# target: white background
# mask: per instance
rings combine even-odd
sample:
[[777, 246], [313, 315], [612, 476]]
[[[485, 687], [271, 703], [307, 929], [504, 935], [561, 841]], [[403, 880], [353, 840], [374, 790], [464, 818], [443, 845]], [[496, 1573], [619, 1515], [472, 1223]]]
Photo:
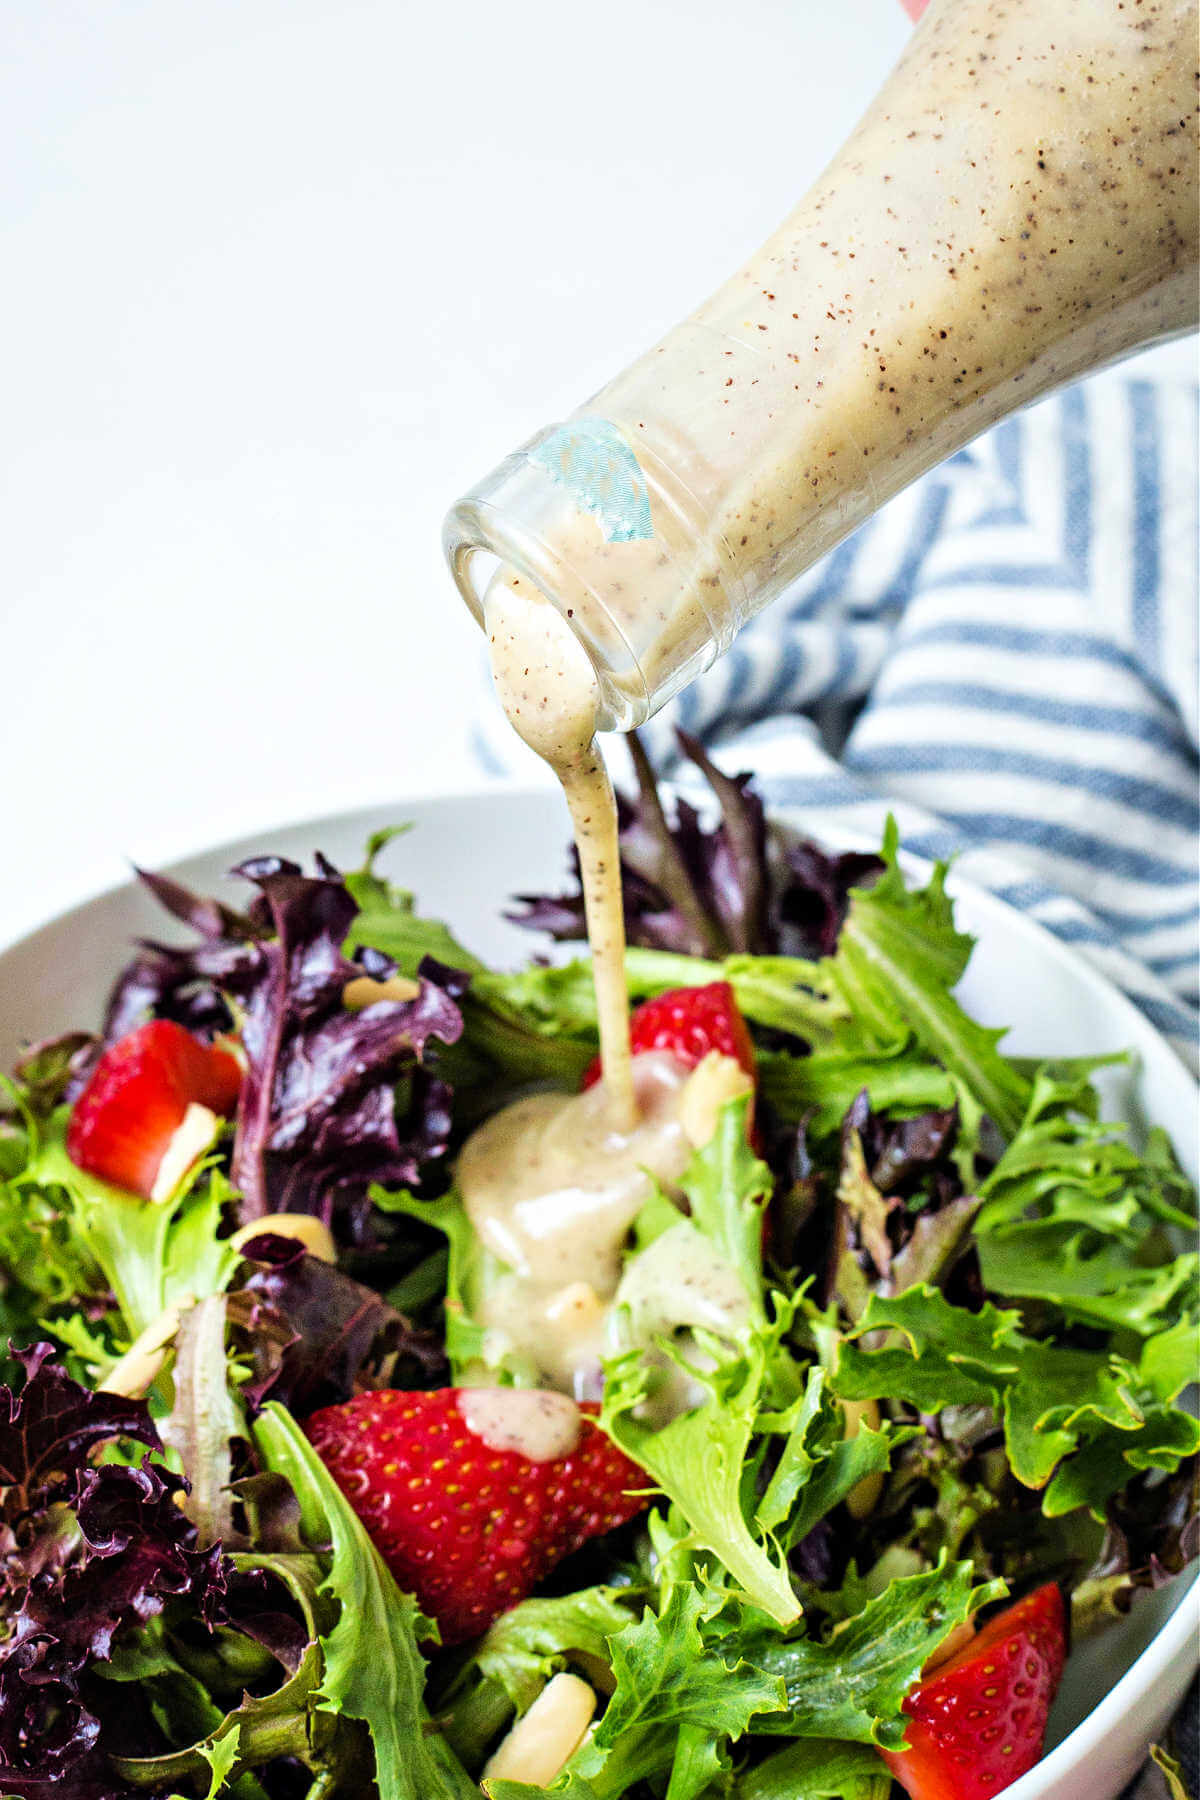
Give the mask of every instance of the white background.
[[881, 81], [910, 29], [896, 0], [603, 0], [591, 6], [541, 0], [5, 0], [0, 38], [0, 940], [122, 873], [126, 854], [148, 862], [300, 814], [477, 784], [469, 727], [483, 700], [478, 638], [440, 562], [440, 521], [448, 503], [533, 429], [565, 413], [718, 283], [794, 203]]

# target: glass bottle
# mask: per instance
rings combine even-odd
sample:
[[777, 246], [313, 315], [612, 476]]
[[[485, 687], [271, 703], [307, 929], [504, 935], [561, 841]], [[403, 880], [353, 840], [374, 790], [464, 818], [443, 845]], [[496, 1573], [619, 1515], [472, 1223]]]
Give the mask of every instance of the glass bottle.
[[934, 0], [898, 65], [845, 145], [783, 225], [719, 291], [565, 422], [542, 430], [455, 504], [445, 522], [445, 548], [458, 585], [480, 621], [488, 583], [521, 575], [557, 607], [589, 654], [599, 683], [601, 729], [636, 727], [722, 653], [742, 624], [899, 490], [1008, 413], [1074, 377], [1196, 324], [1198, 271], [1194, 69], [1196, 0]]

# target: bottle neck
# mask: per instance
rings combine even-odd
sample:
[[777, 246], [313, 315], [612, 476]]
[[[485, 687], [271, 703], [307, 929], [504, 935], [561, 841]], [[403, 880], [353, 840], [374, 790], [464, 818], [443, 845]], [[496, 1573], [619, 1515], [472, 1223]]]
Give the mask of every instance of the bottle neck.
[[1011, 411], [1092, 368], [1195, 325], [1197, 284], [1196, 155], [1188, 135], [1195, 0], [1161, 6], [1149, 19], [1113, 0], [1076, 0], [1066, 9], [1036, 0], [935, 0], [901, 62], [851, 138], [794, 213], [730, 282], [566, 424], [538, 435], [451, 511], [446, 542], [461, 587], [479, 611], [473, 567], [488, 556], [517, 566], [568, 618], [598, 672], [603, 725], [637, 725], [720, 654], [741, 624], [900, 489]]

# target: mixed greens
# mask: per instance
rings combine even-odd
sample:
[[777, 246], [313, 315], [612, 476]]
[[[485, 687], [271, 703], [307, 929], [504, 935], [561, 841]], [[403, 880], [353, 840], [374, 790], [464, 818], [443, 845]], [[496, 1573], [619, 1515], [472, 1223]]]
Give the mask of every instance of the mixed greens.
[[[1091, 1064], [1015, 1060], [954, 998], [973, 946], [955, 926], [940, 867], [922, 889], [905, 886], [891, 829], [878, 857], [838, 857], [776, 840], [746, 779], [724, 777], [690, 744], [723, 809], [712, 830], [682, 801], [669, 815], [640, 756], [638, 800], [622, 807], [629, 988], [635, 999], [727, 979], [755, 1036], [760, 1082], [753, 1139], [745, 1100], [731, 1102], [673, 1194], [655, 1190], [632, 1231], [625, 1268], [695, 1235], [745, 1293], [735, 1327], [662, 1337], [648, 1359], [634, 1330], [606, 1364], [600, 1422], [655, 1490], [642, 1518], [579, 1551], [476, 1641], [448, 1652], [396, 1584], [300, 1427], [307, 1414], [368, 1390], [530, 1380], [519, 1359], [500, 1357], [476, 1314], [500, 1267], [476, 1240], [454, 1182], [455, 1152], [472, 1126], [533, 1084], [575, 1089], [596, 1050], [595, 1003], [587, 960], [492, 971], [376, 871], [383, 838], [352, 875], [260, 858], [237, 871], [255, 890], [245, 913], [144, 876], [193, 941], [139, 947], [100, 1027], [32, 1048], [4, 1086], [0, 1130], [0, 1331], [11, 1343], [0, 1421], [0, 1794], [20, 1798], [379, 1796], [381, 1800], [474, 1796], [487, 1754], [560, 1669], [580, 1670], [604, 1698], [599, 1723], [549, 1789], [491, 1779], [492, 1799], [886, 1800], [892, 1781], [876, 1750], [904, 1744], [903, 1703], [930, 1657], [980, 1609], [1053, 1580], [1069, 1594], [1076, 1633], [1097, 1629], [1178, 1571], [1197, 1548], [1197, 1422], [1178, 1401], [1198, 1369], [1193, 1196], [1160, 1132], [1139, 1147], [1098, 1117]], [[146, 1201], [90, 1176], [66, 1155], [69, 1113], [102, 1049], [151, 1016], [239, 1040], [246, 1074], [236, 1117], [163, 1202]], [[670, 1359], [684, 1363], [699, 1403], [661, 1425], [645, 1406]], [[582, 935], [579, 900], [525, 895], [521, 921], [563, 939]], [[277, 1214], [309, 1214], [333, 1235], [335, 1262], [271, 1228]], [[413, 990], [351, 1011], [347, 984], [400, 975]]]

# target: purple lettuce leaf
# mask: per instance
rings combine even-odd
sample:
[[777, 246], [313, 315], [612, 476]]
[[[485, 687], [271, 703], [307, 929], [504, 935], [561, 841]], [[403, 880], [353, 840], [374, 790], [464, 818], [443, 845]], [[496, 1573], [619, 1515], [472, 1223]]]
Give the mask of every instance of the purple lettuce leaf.
[[[719, 806], [719, 822], [706, 830], [696, 809], [680, 795], [668, 814], [645, 751], [634, 733], [629, 739], [638, 785], [637, 798], [618, 795], [622, 879], [627, 939], [634, 945], [714, 959], [733, 953], [821, 955], [832, 953], [847, 909], [850, 888], [872, 881], [885, 867], [879, 857], [856, 854], [830, 856], [810, 842], [775, 848], [762, 805], [748, 774], [726, 775], [714, 764], [698, 741], [681, 731], [676, 733], [682, 753], [703, 775]], [[577, 856], [571, 851], [576, 890], [559, 895], [516, 895], [524, 910], [505, 915], [518, 925], [544, 931], [559, 941], [582, 939], [586, 933]]]
[[62, 1101], [72, 1099], [82, 1090], [102, 1049], [102, 1042], [94, 1033], [72, 1031], [28, 1046], [12, 1068], [13, 1081], [19, 1090], [22, 1104], [35, 1118], [46, 1118]]
[[158, 1435], [144, 1403], [115, 1395], [95, 1393], [75, 1383], [53, 1359], [53, 1347], [44, 1341], [23, 1350], [9, 1350], [24, 1369], [25, 1381], [19, 1393], [0, 1386], [0, 1515], [9, 1531], [17, 1531], [26, 1515], [49, 1506], [75, 1489], [94, 1447], [116, 1437], [127, 1437], [151, 1448], [159, 1447]]
[[238, 1111], [232, 1166], [245, 1220], [280, 1211], [312, 1212], [332, 1224], [335, 1212], [351, 1215], [351, 1237], [360, 1234], [371, 1181], [407, 1186], [419, 1181], [422, 1163], [443, 1150], [447, 1095], [440, 1083], [414, 1080], [407, 1116], [398, 1120], [394, 1088], [401, 1077], [416, 1072], [432, 1039], [451, 1045], [462, 1032], [461, 1012], [445, 989], [423, 976], [416, 999], [380, 1002], [353, 1013], [343, 1005], [343, 990], [362, 970], [341, 951], [358, 906], [332, 870], [308, 879], [292, 864], [268, 857], [243, 864], [237, 872], [255, 882], [270, 909], [276, 937], [245, 947], [243, 964], [226, 978], [242, 1009], [242, 1038], [248, 1065]]
[[942, 1206], [961, 1194], [961, 1184], [952, 1157], [958, 1135], [959, 1121], [957, 1108], [933, 1109], [912, 1118], [895, 1120], [872, 1110], [865, 1089], [856, 1098], [846, 1116], [846, 1123], [858, 1130], [871, 1180], [881, 1193], [909, 1198], [918, 1191], [927, 1191], [936, 1203]]
[[144, 942], [118, 979], [110, 995], [102, 1027], [103, 1044], [112, 1044], [150, 1018], [170, 1019], [207, 1040], [232, 1029], [234, 1017], [218, 986], [225, 972], [219, 945], [209, 953]]
[[1172, 1474], [1141, 1475], [1107, 1503], [1104, 1540], [1093, 1566], [1088, 1570], [1072, 1598], [1073, 1627], [1086, 1632], [1128, 1612], [1140, 1596], [1164, 1586], [1200, 1553], [1200, 1458], [1186, 1458]]
[[907, 1119], [873, 1111], [865, 1088], [850, 1105], [842, 1121], [836, 1172], [817, 1166], [809, 1152], [805, 1123], [769, 1147], [779, 1186], [772, 1217], [776, 1232], [775, 1255], [785, 1265], [819, 1272], [815, 1298], [824, 1306], [836, 1297], [850, 1318], [859, 1317], [871, 1293], [895, 1294], [921, 1282], [956, 1287], [951, 1297], [968, 1306], [978, 1300], [978, 1268], [970, 1233], [981, 1202], [975, 1195], [965, 1195], [953, 1156], [959, 1129], [958, 1108], [934, 1109]]
[[44, 1794], [115, 1797], [126, 1790], [112, 1781], [96, 1749], [101, 1726], [84, 1693], [88, 1669], [109, 1657], [116, 1634], [154, 1617], [169, 1601], [186, 1596], [209, 1626], [222, 1617], [226, 1565], [219, 1551], [197, 1552], [195, 1535], [175, 1500], [184, 1483], [145, 1456], [140, 1467], [91, 1460], [99, 1445], [119, 1437], [157, 1449], [158, 1437], [144, 1404], [85, 1389], [50, 1360], [50, 1346], [41, 1344], [19, 1354], [27, 1375], [19, 1393], [0, 1388], [0, 1611], [7, 1627], [0, 1645], [0, 1792], [28, 1800]]
[[779, 893], [777, 908], [780, 947], [790, 953], [816, 958], [833, 955], [848, 908], [851, 889], [872, 884], [884, 870], [885, 863], [879, 855], [859, 852], [831, 854], [807, 839], [785, 845], [782, 855], [788, 872]]
[[229, 1299], [229, 1320], [246, 1333], [254, 1374], [242, 1393], [253, 1406], [280, 1400], [299, 1418], [325, 1405], [337, 1404], [368, 1388], [435, 1387], [447, 1379], [447, 1364], [438, 1337], [416, 1329], [377, 1292], [305, 1252], [295, 1241], [265, 1234], [243, 1246], [247, 1272]]
[[103, 1033], [109, 1043], [151, 1016], [172, 1018], [207, 1038], [237, 1022], [248, 1063], [234, 1131], [231, 1175], [240, 1192], [243, 1221], [282, 1211], [313, 1213], [335, 1228], [342, 1240], [361, 1248], [371, 1244], [369, 1189], [372, 1182], [417, 1186], [425, 1165], [444, 1154], [450, 1128], [451, 1090], [433, 1072], [437, 1043], [452, 1044], [461, 1034], [461, 976], [430, 961], [421, 966], [420, 993], [409, 1001], [383, 1001], [354, 1012], [342, 1003], [345, 986], [364, 972], [381, 979], [395, 970], [386, 955], [365, 947], [349, 958], [342, 949], [359, 908], [339, 873], [321, 857], [314, 878], [283, 859], [259, 856], [233, 871], [257, 886], [258, 894], [245, 915], [193, 894], [169, 878], [138, 873], [168, 911], [200, 933], [199, 944], [183, 948], [145, 942], [113, 991]]

